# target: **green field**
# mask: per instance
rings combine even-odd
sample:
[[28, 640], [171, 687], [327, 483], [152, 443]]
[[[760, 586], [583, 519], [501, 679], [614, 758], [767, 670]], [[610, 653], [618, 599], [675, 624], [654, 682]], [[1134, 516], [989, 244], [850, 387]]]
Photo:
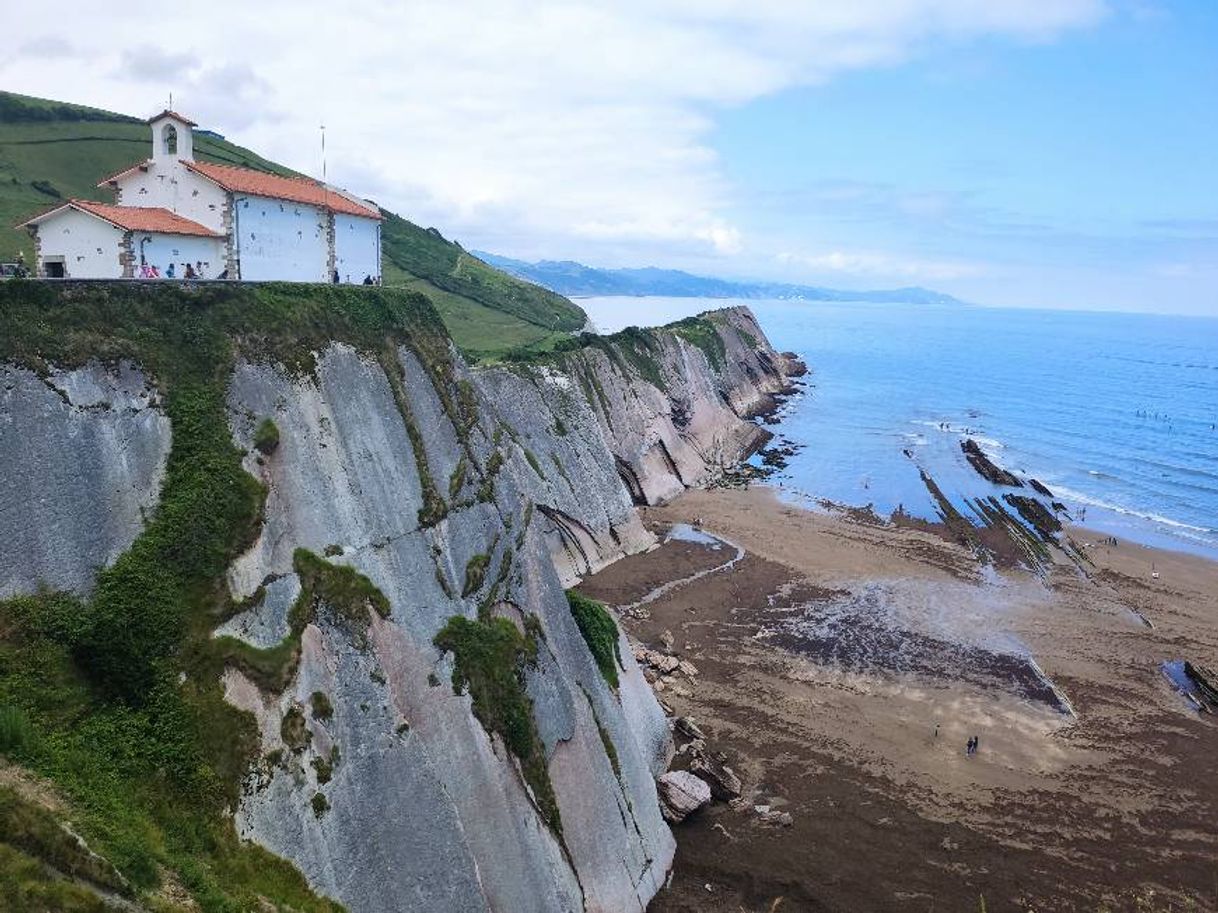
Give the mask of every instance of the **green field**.
[[[148, 157], [149, 127], [138, 119], [89, 108], [0, 92], [0, 261], [12, 261], [20, 251], [32, 260], [32, 242], [25, 230], [13, 226], [63, 199], [76, 197], [110, 202], [110, 193], [96, 186], [99, 180]], [[422, 228], [386, 210], [382, 234], [384, 283], [409, 287], [431, 298], [457, 344], [471, 357], [485, 360], [518, 348], [542, 349], [583, 326], [586, 318], [580, 308], [562, 296], [494, 269], [431, 229]], [[195, 134], [195, 154], [198, 159], [288, 174], [293, 172], [233, 143]]]

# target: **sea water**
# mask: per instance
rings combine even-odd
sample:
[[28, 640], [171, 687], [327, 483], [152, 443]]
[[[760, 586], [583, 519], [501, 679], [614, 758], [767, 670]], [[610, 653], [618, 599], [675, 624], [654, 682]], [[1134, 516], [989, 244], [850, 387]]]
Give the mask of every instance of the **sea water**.
[[919, 473], [924, 469], [953, 500], [998, 492], [978, 477], [963, 459], [959, 443], [972, 436], [997, 464], [1044, 482], [1077, 521], [1116, 537], [1218, 557], [1218, 318], [893, 304], [611, 297], [579, 300], [602, 333], [631, 325], [655, 325], [715, 307], [744, 303], [754, 311], [775, 348], [797, 352], [811, 368], [804, 394], [790, 402], [775, 430], [802, 447], [777, 479], [789, 498], [871, 507], [883, 517], [900, 508], [917, 516], [934, 517], [936, 508]]

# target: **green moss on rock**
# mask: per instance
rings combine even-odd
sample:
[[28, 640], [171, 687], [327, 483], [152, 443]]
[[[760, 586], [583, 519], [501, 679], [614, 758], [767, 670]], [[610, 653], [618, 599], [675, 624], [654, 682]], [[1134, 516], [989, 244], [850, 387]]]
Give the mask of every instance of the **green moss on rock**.
[[315, 817], [321, 819], [330, 808], [330, 804], [324, 794], [320, 792], [316, 792], [312, 797], [311, 804]]
[[440, 649], [452, 652], [454, 657], [452, 685], [456, 695], [468, 691], [472, 699], [473, 712], [487, 731], [499, 735], [519, 762], [524, 779], [530, 788], [542, 819], [557, 833], [561, 833], [561, 822], [557, 802], [549, 776], [544, 748], [534, 720], [532, 702], [525, 689], [525, 667], [536, 661], [537, 645], [535, 640], [522, 634], [512, 622], [503, 618], [473, 620], [454, 615], [436, 637], [435, 642]]
[[541, 464], [531, 450], [525, 447], [523, 451], [527, 461], [533, 470], [542, 480], [546, 480], [546, 475], [542, 469]]
[[621, 782], [621, 773], [620, 762], [616, 748], [611, 737], [599, 720], [594, 717], [600, 738], [606, 754], [616, 778]]
[[465, 578], [462, 593], [463, 598], [468, 596], [480, 589], [485, 579], [486, 571], [490, 562], [490, 555], [483, 553], [472, 556], [467, 563], [465, 571]]
[[611, 687], [616, 689], [619, 684], [618, 672], [621, 665], [618, 629], [616, 623], [604, 605], [571, 589], [567, 594], [570, 611], [602, 675]]
[[460, 492], [464, 484], [469, 465], [466, 457], [463, 454], [454, 468], [449, 480], [449, 495], [450, 499], [455, 499]]
[[[666, 329], [698, 348], [705, 354], [710, 365], [717, 372], [722, 371], [726, 364], [726, 346], [715, 323], [705, 317], [690, 317], [667, 326]], [[756, 340], [752, 339], [752, 348], [756, 348]]]
[[278, 448], [280, 441], [280, 434], [277, 426], [271, 418], [267, 417], [258, 425], [254, 435], [253, 442], [254, 448], [265, 455], [270, 455]]
[[327, 695], [321, 691], [316, 691], [312, 693], [310, 700], [312, 712], [314, 719], [321, 721], [328, 720], [333, 717], [334, 709], [332, 703]]
[[[220, 679], [225, 663], [238, 659], [276, 683], [293, 664], [298, 638], [267, 652], [211, 640], [215, 624], [238, 609], [229, 602], [223, 572], [257, 532], [264, 491], [242, 468], [242, 453], [232, 443], [226, 412], [227, 385], [237, 356], [284, 365], [291, 371], [310, 372], [317, 353], [336, 341], [373, 354], [404, 344], [438, 378], [451, 376], [448, 336], [424, 297], [399, 290], [284, 284], [186, 286], [174, 283], [69, 283], [0, 283], [0, 360], [37, 370], [130, 359], [154, 381], [174, 433], [160, 499], [138, 539], [112, 566], [102, 571], [88, 600], [52, 592], [0, 602], [0, 706], [17, 707], [33, 732], [9, 756], [51, 779], [76, 806], [72, 823], [139, 891], [155, 887], [161, 867], [170, 869], [206, 913], [257, 908], [263, 900], [309, 913], [338, 907], [314, 895], [290, 864], [238, 839], [229, 815], [258, 742], [253, 719], [224, 702]], [[369, 596], [371, 609], [387, 612], [387, 602]]]
[[312, 734], [308, 728], [304, 715], [300, 708], [294, 705], [285, 713], [281, 722], [280, 733], [282, 740], [293, 753], [303, 751], [311, 742]]
[[321, 757], [314, 757], [310, 762], [315, 771], [316, 781], [320, 786], [330, 782], [332, 778], [334, 766], [329, 759]]
[[301, 583], [301, 591], [289, 613], [289, 634], [282, 642], [270, 648], [259, 648], [233, 637], [221, 637], [214, 640], [213, 648], [226, 664], [234, 665], [264, 688], [276, 692], [282, 691], [294, 675], [299, 662], [301, 637], [306, 626], [314, 621], [323, 608], [329, 610], [361, 648], [365, 645], [370, 610], [383, 618], [389, 617], [390, 605], [383, 593], [366, 577], [350, 566], [330, 563], [305, 549], [296, 549], [293, 555], [293, 565]]

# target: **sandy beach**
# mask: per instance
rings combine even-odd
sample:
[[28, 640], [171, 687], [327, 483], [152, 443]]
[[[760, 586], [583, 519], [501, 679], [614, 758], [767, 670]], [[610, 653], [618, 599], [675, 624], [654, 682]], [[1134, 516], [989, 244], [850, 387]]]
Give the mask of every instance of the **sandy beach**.
[[[1151, 550], [1077, 528], [1068, 531], [1090, 561], [1055, 560], [1046, 576], [980, 565], [972, 553], [928, 529], [902, 528], [789, 506], [763, 485], [744, 490], [691, 491], [667, 506], [645, 509], [645, 520], [663, 539], [675, 526], [678, 536], [651, 552], [624, 560], [585, 581], [581, 590], [618, 608], [631, 639], [657, 650], [670, 632], [674, 653], [698, 670], [662, 679], [660, 696], [674, 714], [692, 718], [741, 777], [744, 797], [735, 803], [716, 803], [676, 828], [680, 850], [671, 886], [651, 905], [653, 911], [869, 910], [1103, 911], [1218, 910], [1218, 717], [1195, 710], [1163, 674], [1162, 663], [1183, 660], [1218, 667], [1218, 565], [1197, 557]], [[790, 814], [790, 825], [765, 821], [755, 806]], [[980, 740], [975, 756], [964, 750], [973, 735]], [[715, 538], [688, 535], [687, 524]]]

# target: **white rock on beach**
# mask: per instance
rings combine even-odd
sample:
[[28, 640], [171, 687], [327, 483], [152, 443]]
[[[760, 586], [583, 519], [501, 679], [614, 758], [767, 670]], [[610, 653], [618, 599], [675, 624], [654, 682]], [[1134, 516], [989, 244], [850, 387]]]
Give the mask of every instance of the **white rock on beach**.
[[657, 781], [662, 813], [667, 820], [673, 823], [680, 823], [692, 814], [711, 802], [711, 789], [707, 783], [688, 771], [670, 771], [660, 776]]

